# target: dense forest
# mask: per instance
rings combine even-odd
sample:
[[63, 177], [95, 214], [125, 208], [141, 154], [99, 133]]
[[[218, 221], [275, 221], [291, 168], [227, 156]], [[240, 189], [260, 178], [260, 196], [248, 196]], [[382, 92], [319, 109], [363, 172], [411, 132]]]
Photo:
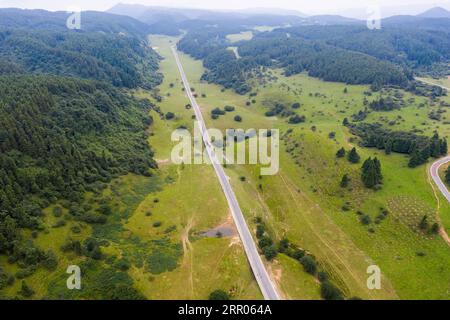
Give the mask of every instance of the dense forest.
[[49, 76], [20, 76], [0, 76], [0, 226], [0, 252], [13, 257], [17, 252], [19, 232], [14, 226], [39, 231], [41, 210], [58, 199], [66, 199], [71, 213], [77, 219], [88, 222], [102, 222], [106, 219], [98, 212], [84, 212], [77, 206], [86, 191], [95, 191], [113, 178], [131, 172], [143, 175], [150, 175], [149, 168], [157, 168], [147, 142], [145, 130], [151, 123], [148, 112], [152, 105], [144, 101], [137, 101], [105, 83]]
[[[12, 8], [0, 9], [0, 28], [28, 30], [67, 31], [66, 20], [71, 14], [63, 11], [51, 12], [43, 10], [24, 10]], [[102, 12], [87, 11], [83, 11], [82, 14], [80, 33], [87, 32], [99, 32], [109, 34], [123, 34], [135, 37], [143, 38], [152, 32], [151, 27], [148, 25], [132, 18], [126, 16], [110, 14]]]
[[[198, 59], [204, 59], [204, 66], [208, 69], [203, 78], [208, 81], [232, 88], [243, 95], [252, 89], [248, 87], [247, 81], [252, 71], [259, 67], [282, 67], [288, 76], [307, 71], [309, 75], [327, 81], [334, 81], [352, 84], [370, 84], [375, 91], [386, 85], [398, 86], [418, 94], [433, 96], [440, 96], [442, 92], [433, 93], [431, 88], [422, 89], [413, 79], [414, 75], [426, 73], [434, 75], [449, 71], [447, 64], [450, 59], [450, 36], [448, 31], [422, 29], [411, 25], [404, 27], [396, 25], [373, 31], [359, 25], [334, 25], [332, 26], [301, 26], [276, 29], [270, 32], [255, 32], [252, 40], [231, 44], [227, 40], [225, 35], [248, 30], [242, 26], [239, 31], [220, 26], [205, 28], [200, 31], [192, 30], [179, 42], [179, 49]], [[240, 58], [236, 57], [229, 49], [231, 45], [237, 47]]]
[[178, 49], [188, 53], [196, 59], [203, 59], [205, 67], [209, 70], [203, 75], [202, 79], [210, 82], [219, 84], [227, 88], [231, 88], [242, 95], [249, 92], [251, 88], [247, 85], [248, 74], [252, 69], [258, 67], [258, 60], [253, 58], [237, 59], [232, 51], [227, 50], [228, 43], [226, 39], [226, 35], [235, 32], [239, 32], [239, 28], [232, 27], [230, 28], [214, 29], [192, 32], [182, 38], [178, 44]]
[[402, 27], [386, 27], [379, 30], [370, 30], [363, 26], [304, 26], [282, 30], [276, 30], [275, 33], [284, 34], [288, 32], [293, 36], [299, 37], [310, 40], [320, 40], [330, 45], [344, 49], [363, 53], [374, 57], [378, 59], [392, 62], [407, 67], [412, 67], [429, 66], [435, 63], [448, 61], [450, 58], [450, 36], [448, 32], [432, 30], [424, 30], [418, 29], [414, 26]]
[[[47, 73], [65, 76], [73, 76], [88, 79], [107, 81], [116, 86], [131, 88], [140, 87], [151, 88], [160, 83], [161, 77], [157, 72], [159, 59], [158, 55], [149, 47], [147, 43], [137, 38], [120, 35], [92, 33], [11, 30], [0, 30], [0, 58], [12, 62], [27, 72], [38, 73]], [[0, 71], [4, 69], [0, 65]]]
[[385, 150], [386, 154], [396, 153], [407, 154], [410, 156], [409, 167], [416, 167], [427, 162], [430, 157], [437, 158], [441, 156], [447, 155], [448, 151], [447, 141], [440, 138], [438, 134], [434, 134], [432, 138], [408, 132], [396, 131], [391, 131], [383, 128], [381, 124], [375, 123], [360, 123], [356, 124], [348, 124], [351, 133], [361, 138], [361, 146], [371, 148], [377, 148], [381, 150]]
[[[58, 202], [61, 216], [63, 209], [75, 220], [93, 224], [105, 224], [112, 209], [100, 203], [97, 208], [81, 206], [86, 192], [99, 193], [114, 178], [131, 173], [148, 177], [157, 166], [148, 141], [147, 129], [152, 123], [149, 110], [161, 111], [149, 101], [133, 98], [125, 89], [134, 88], [155, 88], [163, 78], [158, 72], [160, 58], [136, 29], [143, 26], [131, 18], [89, 13], [86, 24], [91, 31], [72, 31], [60, 26], [65, 26], [66, 13], [51, 13], [40, 11], [0, 10], [0, 23], [0, 255], [8, 256], [8, 262], [17, 264], [19, 268], [15, 275], [7, 275], [0, 269], [0, 290], [18, 279], [25, 279], [39, 268], [54, 270], [58, 262], [54, 253], [34, 246], [33, 238], [45, 229], [42, 210]], [[82, 254], [94, 258], [98, 251], [98, 244], [88, 241], [79, 249]], [[33, 291], [23, 280], [20, 295], [26, 298], [32, 297]], [[133, 292], [130, 297], [142, 299]]]
[[227, 42], [225, 32], [215, 29], [208, 32], [191, 32], [180, 41], [179, 49], [198, 59], [204, 59], [204, 65], [208, 69], [203, 78], [211, 82], [220, 84], [227, 88], [233, 88], [237, 93], [245, 94], [251, 90], [246, 82], [252, 70], [261, 66], [266, 67], [280, 67], [284, 69], [287, 76], [306, 71], [312, 76], [320, 78], [326, 81], [335, 81], [353, 84], [371, 84], [377, 87], [385, 85], [394, 85], [406, 87], [412, 75], [400, 67], [388, 61], [384, 61], [366, 54], [339, 48], [320, 41], [307, 40], [299, 37], [288, 36], [286, 33], [276, 32], [261, 33], [249, 41], [243, 41], [237, 44], [240, 60], [226, 48], [231, 45]]

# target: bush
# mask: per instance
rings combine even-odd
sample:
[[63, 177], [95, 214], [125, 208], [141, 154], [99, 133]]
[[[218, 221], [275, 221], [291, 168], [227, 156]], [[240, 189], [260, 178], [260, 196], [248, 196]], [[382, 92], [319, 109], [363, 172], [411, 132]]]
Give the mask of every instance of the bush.
[[306, 272], [310, 274], [315, 275], [317, 271], [317, 265], [315, 260], [311, 256], [307, 256], [307, 255], [300, 259], [300, 263], [301, 263], [305, 271]]
[[209, 295], [209, 300], [216, 301], [225, 301], [230, 300], [230, 296], [225, 291], [221, 290], [217, 290], [213, 292]]
[[237, 122], [242, 122], [242, 120], [243, 120], [241, 116], [237, 115], [234, 117], [234, 120]]
[[268, 237], [263, 237], [259, 240], [258, 244], [259, 242], [259, 247], [262, 249], [266, 247], [272, 246], [273, 244], [273, 240]]
[[234, 112], [235, 111], [235, 107], [233, 106], [225, 106], [225, 108], [224, 108], [226, 112]]
[[259, 240], [260, 239], [264, 236], [265, 232], [265, 229], [263, 225], [259, 224], [257, 225], [256, 236]]
[[328, 281], [328, 279], [329, 279], [327, 274], [324, 272], [319, 272], [318, 274], [318, 278], [321, 283]]
[[158, 221], [156, 222], [154, 222], [153, 225], [154, 228], [158, 228], [162, 226], [162, 222]]
[[19, 292], [23, 297], [28, 298], [32, 297], [34, 294], [35, 293], [33, 289], [27, 285], [25, 281], [22, 281], [21, 288], [20, 292]]
[[291, 117], [289, 120], [289, 124], [295, 124], [304, 123], [306, 121], [306, 117], [304, 116], [294, 115], [296, 116]]
[[171, 112], [167, 112], [165, 116], [166, 121], [167, 120], [171, 120], [175, 118], [175, 114]]
[[299, 261], [305, 256], [305, 251], [300, 249], [295, 249], [295, 250], [292, 255], [292, 259], [293, 258]]
[[116, 262], [115, 267], [120, 270], [123, 271], [128, 271], [131, 266], [130, 265], [129, 261], [128, 261], [124, 259], [120, 259], [120, 260]]
[[277, 256], [278, 252], [277, 248], [273, 245], [269, 246], [267, 246], [263, 248], [263, 253], [265, 257], [268, 261], [272, 261]]
[[175, 270], [178, 266], [178, 260], [182, 254], [182, 248], [178, 245], [165, 244], [159, 248], [155, 249], [147, 258], [147, 265], [146, 267], [149, 272], [156, 275]]
[[58, 261], [56, 256], [50, 249], [45, 255], [44, 260], [43, 258], [42, 264], [47, 270], [52, 271], [56, 270], [58, 263]]
[[213, 109], [211, 113], [214, 115], [219, 115], [217, 116], [224, 115], [227, 113], [219, 108], [214, 108], [216, 109]]
[[344, 298], [342, 293], [338, 288], [328, 281], [326, 281], [321, 284], [321, 295], [324, 300], [344, 300]]
[[360, 222], [364, 225], [370, 225], [371, 223], [371, 217], [368, 215], [362, 215], [360, 218]]
[[62, 216], [63, 212], [62, 208], [58, 206], [57, 206], [56, 207], [55, 206], [53, 210], [53, 214], [55, 217], [59, 217], [58, 218]]

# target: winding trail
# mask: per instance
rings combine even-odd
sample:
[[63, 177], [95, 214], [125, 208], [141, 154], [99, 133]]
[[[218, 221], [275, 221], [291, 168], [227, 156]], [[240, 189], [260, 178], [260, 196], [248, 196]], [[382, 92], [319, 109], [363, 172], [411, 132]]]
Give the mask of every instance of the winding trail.
[[209, 134], [206, 127], [200, 108], [193, 94], [175, 46], [171, 47], [174, 56], [187, 94], [195, 113], [206, 150], [213, 166], [229, 205], [231, 211], [253, 273], [263, 295], [266, 300], [280, 300], [280, 296], [273, 281], [270, 277], [260, 256], [252, 236], [239, 205], [238, 201], [227, 176], [214, 151]]
[[445, 89], [450, 92], [450, 88], [444, 86], [436, 83], [434, 83], [430, 81], [420, 78], [415, 78], [416, 80], [424, 83], [430, 85], [440, 87], [444, 89]]
[[[450, 204], [450, 191], [449, 191], [439, 175], [439, 169], [444, 165], [450, 162], [450, 156], [441, 159], [433, 163], [430, 168], [429, 173], [431, 178], [442, 194], [447, 200]], [[442, 226], [440, 229], [440, 234], [450, 247], [450, 237]], [[438, 212], [440, 207], [440, 201], [435, 188], [431, 180], [430, 183], [435, 193], [438, 204]], [[439, 220], [439, 211], [437, 216]]]

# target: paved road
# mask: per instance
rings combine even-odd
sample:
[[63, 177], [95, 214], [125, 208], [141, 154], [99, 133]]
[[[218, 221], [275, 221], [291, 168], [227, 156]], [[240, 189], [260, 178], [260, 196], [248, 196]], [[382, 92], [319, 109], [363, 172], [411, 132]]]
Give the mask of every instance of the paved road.
[[171, 47], [187, 94], [193, 107], [199, 126], [207, 152], [210, 158], [227, 200], [230, 208], [248, 259], [253, 272], [262, 293], [266, 300], [280, 300], [280, 297], [276, 289], [274, 284], [268, 274], [251, 234], [230, 183], [221, 164], [219, 162], [210, 141], [211, 141], [199, 106], [191, 91], [189, 83], [183, 69], [182, 65], [175, 47]]
[[434, 181], [445, 198], [450, 202], [450, 193], [444, 182], [442, 180], [439, 175], [439, 168], [445, 164], [450, 162], [450, 156], [449, 156], [439, 160], [434, 163], [433, 164], [430, 169], [430, 173]]

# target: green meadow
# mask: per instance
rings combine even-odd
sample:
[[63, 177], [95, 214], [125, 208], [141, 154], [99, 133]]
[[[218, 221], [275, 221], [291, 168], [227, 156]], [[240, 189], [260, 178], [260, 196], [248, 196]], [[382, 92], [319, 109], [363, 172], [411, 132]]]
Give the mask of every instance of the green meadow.
[[[259, 168], [252, 166], [228, 166], [227, 170], [249, 224], [254, 227], [254, 217], [262, 217], [278, 240], [287, 237], [294, 243], [313, 254], [332, 279], [348, 297], [357, 296], [366, 299], [449, 299], [450, 271], [448, 267], [450, 247], [440, 236], [423, 233], [417, 229], [421, 219], [426, 215], [430, 222], [441, 221], [445, 229], [450, 233], [450, 207], [443, 197], [434, 193], [428, 174], [427, 164], [414, 169], [408, 168], [408, 157], [398, 154], [386, 155], [380, 150], [361, 148], [342, 122], [364, 108], [365, 92], [370, 91], [368, 86], [349, 86], [339, 83], [324, 82], [303, 74], [290, 77], [283, 76], [281, 70], [267, 70], [264, 76], [253, 80], [254, 96], [242, 96], [200, 80], [204, 70], [201, 63], [181, 53], [183, 64], [191, 85], [199, 95], [199, 101], [208, 126], [224, 130], [230, 128], [277, 128], [283, 137], [281, 152], [281, 169], [278, 175], [260, 178]], [[400, 90], [373, 94], [368, 100], [372, 101], [382, 95], [400, 94], [406, 103], [401, 109], [388, 112], [370, 112], [364, 122], [379, 122], [391, 130], [419, 130], [430, 137], [435, 130], [443, 137], [450, 137], [450, 126], [446, 125], [447, 114], [439, 121], [427, 118], [430, 111], [439, 109], [439, 104]], [[317, 298], [318, 284], [311, 278], [305, 282], [305, 272], [294, 273], [292, 267], [295, 262], [281, 255], [270, 267], [285, 296], [292, 298]], [[348, 151], [355, 146], [363, 161], [369, 157], [378, 157], [382, 163], [384, 183], [380, 191], [374, 191], [364, 188], [360, 176], [361, 164], [352, 165], [345, 159], [336, 159], [336, 152], [343, 147]], [[289, 106], [298, 101], [302, 107], [294, 112], [307, 118], [305, 124], [289, 125], [286, 118], [265, 117], [264, 113], [277, 101]], [[383, 274], [382, 289], [372, 291], [367, 288], [367, 267], [378, 264]], [[211, 117], [212, 109], [233, 105], [236, 109], [214, 121]], [[351, 177], [350, 188], [342, 189], [339, 184], [344, 173]], [[371, 217], [369, 225], [364, 225], [359, 221], [362, 215]], [[293, 278], [303, 285], [304, 291], [292, 284]], [[377, 219], [383, 210], [389, 213], [385, 219]], [[244, 121], [238, 123], [234, 121], [234, 115], [240, 115]], [[443, 101], [450, 102], [446, 96]], [[243, 183], [241, 177], [247, 178]]]

